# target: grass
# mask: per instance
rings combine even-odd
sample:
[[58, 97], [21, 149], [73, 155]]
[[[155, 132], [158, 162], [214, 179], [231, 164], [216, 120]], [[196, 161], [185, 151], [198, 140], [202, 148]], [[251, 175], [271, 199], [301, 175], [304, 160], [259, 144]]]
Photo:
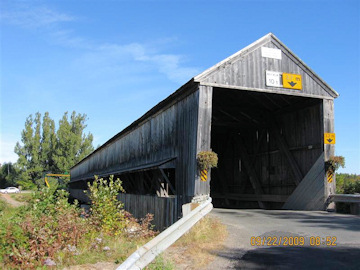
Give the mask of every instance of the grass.
[[76, 251], [79, 255], [70, 254], [69, 256], [68, 252], [58, 252], [56, 259], [58, 268], [61, 269], [66, 266], [77, 265], [94, 264], [98, 262], [111, 262], [115, 264], [118, 264], [122, 262], [136, 250], [140, 246], [144, 245], [148, 240], [141, 239], [133, 240], [127, 240], [121, 237], [111, 237], [105, 236], [101, 238], [101, 243], [93, 240], [92, 241], [93, 237], [89, 237], [88, 239], [84, 241], [77, 247]]
[[10, 195], [11, 198], [17, 201], [22, 202], [26, 202], [30, 201], [31, 197], [32, 199], [32, 194], [31, 192], [29, 193], [15, 193]]
[[156, 257], [154, 261], [147, 267], [145, 268], [148, 270], [171, 270], [176, 269], [174, 263], [170, 260], [169, 259], [165, 259], [163, 254], [160, 254], [160, 255]]
[[223, 248], [223, 243], [227, 236], [226, 226], [217, 219], [213, 217], [206, 217], [201, 220], [167, 250], [161, 255], [156, 258], [154, 262], [149, 265], [146, 269], [182, 269], [180, 268], [189, 269], [200, 269], [204, 267], [214, 260], [216, 252]]

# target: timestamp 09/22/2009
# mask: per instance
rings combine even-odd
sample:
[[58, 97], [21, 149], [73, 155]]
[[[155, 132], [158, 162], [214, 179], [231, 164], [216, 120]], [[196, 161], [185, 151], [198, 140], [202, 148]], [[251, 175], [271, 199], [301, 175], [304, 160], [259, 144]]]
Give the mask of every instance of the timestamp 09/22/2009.
[[319, 237], [321, 236], [311, 236], [306, 238], [302, 236], [252, 236], [250, 239], [250, 245], [253, 246], [306, 246], [310, 245], [311, 246], [327, 246], [329, 247], [337, 245], [337, 237], [333, 236]]

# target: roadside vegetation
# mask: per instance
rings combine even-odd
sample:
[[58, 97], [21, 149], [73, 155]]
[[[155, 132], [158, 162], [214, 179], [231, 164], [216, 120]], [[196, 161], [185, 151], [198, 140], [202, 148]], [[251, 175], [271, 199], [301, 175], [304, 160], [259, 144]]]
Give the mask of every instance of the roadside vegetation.
[[11, 194], [10, 197], [15, 200], [17, 201], [26, 203], [30, 201], [33, 195], [32, 192], [25, 192], [27, 193], [22, 192], [24, 193], [19, 193]]
[[[336, 174], [336, 193], [341, 194], [360, 194], [360, 175], [352, 174], [338, 173], [340, 174]], [[346, 203], [342, 203], [338, 202], [340, 203], [336, 203], [336, 211], [340, 213], [350, 213], [350, 205]]]
[[225, 225], [221, 223], [218, 219], [210, 216], [207, 216], [201, 220], [184, 235], [162, 254], [155, 259], [147, 268], [148, 269], [156, 270], [165, 269], [201, 269], [205, 267], [214, 260], [218, 251], [222, 249], [225, 240], [227, 236], [227, 230]]
[[89, 214], [83, 211], [76, 204], [69, 204], [68, 199], [68, 194], [65, 190], [54, 188], [45, 188], [33, 193], [27, 205], [15, 208], [0, 200], [0, 269], [41, 269], [48, 265], [61, 269], [66, 266], [87, 263], [95, 263], [99, 261], [109, 261], [115, 263], [120, 263], [128, 257], [139, 246], [143, 244], [157, 234], [150, 229], [153, 216], [149, 215], [139, 222], [123, 209], [123, 205], [117, 200], [116, 195], [119, 191], [123, 191], [120, 179], [114, 180], [111, 176], [110, 180], [96, 179], [89, 187], [90, 195], [93, 201]]

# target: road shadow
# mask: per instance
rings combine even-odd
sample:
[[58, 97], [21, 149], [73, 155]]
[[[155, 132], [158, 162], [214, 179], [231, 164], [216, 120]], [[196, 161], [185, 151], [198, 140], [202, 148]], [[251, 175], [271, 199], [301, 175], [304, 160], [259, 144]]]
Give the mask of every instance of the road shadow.
[[317, 227], [321, 227], [325, 229], [342, 229], [346, 230], [360, 232], [360, 216], [342, 214], [338, 214], [321, 211], [300, 211], [278, 210], [246, 209], [225, 209], [217, 208], [214, 214], [218, 213], [222, 215], [229, 215], [239, 217], [239, 218], [252, 217], [259, 215], [266, 216], [273, 218], [280, 219], [293, 220], [297, 222], [306, 224], [308, 226]]
[[298, 269], [302, 270], [315, 269], [360, 269], [360, 248], [355, 247], [351, 248], [347, 247], [268, 247], [264, 248], [259, 248], [251, 250], [237, 249], [226, 249], [216, 254], [217, 256], [225, 258], [233, 262], [231, 269], [265, 269], [269, 270], [277, 269], [281, 270], [290, 269], [294, 270]]
[[279, 219], [291, 219], [296, 221], [300, 223], [304, 223], [308, 226], [319, 227], [326, 229], [341, 229], [353, 231], [360, 231], [360, 217], [353, 215], [346, 215], [323, 212], [315, 211], [317, 212], [291, 211], [286, 211], [288, 210], [274, 212], [270, 211], [262, 210], [262, 214], [267, 216], [272, 217]]

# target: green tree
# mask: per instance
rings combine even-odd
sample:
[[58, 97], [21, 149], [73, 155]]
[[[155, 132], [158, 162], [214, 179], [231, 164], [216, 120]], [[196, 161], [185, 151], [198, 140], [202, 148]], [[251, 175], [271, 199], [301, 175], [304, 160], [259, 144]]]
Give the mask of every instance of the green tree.
[[55, 124], [54, 120], [50, 119], [48, 111], [44, 115], [42, 125], [41, 149], [41, 160], [42, 164], [41, 164], [44, 171], [52, 171], [56, 170], [55, 168], [55, 164], [53, 158], [54, 152], [56, 147], [57, 139], [56, 140]]
[[71, 115], [69, 122], [67, 111], [59, 122], [59, 127], [56, 132], [55, 123], [50, 117], [48, 112], [45, 113], [41, 122], [41, 113], [36, 113], [34, 119], [31, 114], [26, 120], [25, 127], [21, 135], [21, 145], [18, 141], [15, 148], [15, 152], [18, 156], [17, 165], [20, 171], [19, 178], [22, 183], [30, 182], [36, 184], [36, 180], [41, 178], [44, 172], [62, 173], [70, 169], [74, 165], [93, 151], [94, 149], [92, 145], [93, 137], [92, 133], [84, 134], [85, 124], [87, 118], [85, 114], [78, 114], [74, 111]]
[[16, 175], [17, 175], [15, 166], [10, 161], [9, 163], [5, 163], [0, 165], [0, 188], [4, 188], [10, 186], [15, 186], [16, 184]]
[[70, 118], [70, 122], [69, 123], [67, 111], [59, 122], [59, 128], [57, 131], [57, 142], [54, 159], [56, 170], [61, 171], [66, 171], [93, 151], [94, 149], [92, 145], [93, 137], [92, 133], [84, 134], [84, 130], [86, 127], [85, 123], [87, 118], [85, 114], [77, 114], [73, 111]]
[[[34, 121], [32, 114], [27, 118], [25, 124], [25, 129], [22, 131], [21, 136], [22, 146], [18, 141], [15, 147], [15, 153], [19, 156], [18, 158], [17, 165], [20, 170], [19, 178], [23, 181], [34, 180], [40, 177], [42, 169], [39, 163], [39, 153], [40, 149], [39, 144], [40, 144], [39, 133], [39, 129], [41, 117], [38, 112]], [[35, 142], [35, 139], [38, 139], [38, 142]]]

